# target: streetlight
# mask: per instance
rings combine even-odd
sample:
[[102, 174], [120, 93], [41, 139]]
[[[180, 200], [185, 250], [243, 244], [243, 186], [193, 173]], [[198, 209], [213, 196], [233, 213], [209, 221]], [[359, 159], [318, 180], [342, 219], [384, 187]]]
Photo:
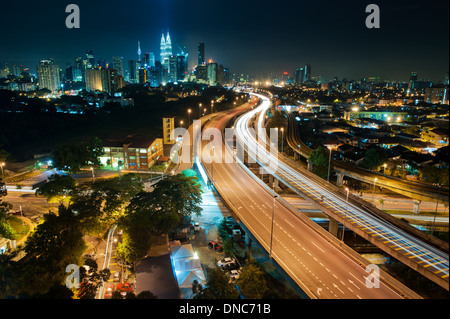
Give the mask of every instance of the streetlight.
[[372, 205], [374, 200], [375, 187], [377, 179], [378, 178], [374, 178], [373, 190], [372, 199]]
[[[435, 222], [438, 208], [439, 202], [439, 191], [438, 193], [437, 199], [436, 201], [436, 205], [435, 212], [432, 225], [431, 234], [432, 235], [433, 235], [435, 226]], [[440, 184], [439, 187], [440, 189]]]
[[384, 163], [383, 166], [384, 170], [383, 168], [383, 173], [385, 176], [385, 172], [387, 165], [387, 163]]
[[188, 109], [189, 121], [189, 127], [191, 124], [190, 116], [191, 112], [191, 109]]
[[331, 159], [331, 155], [332, 149], [331, 151], [331, 146], [327, 146], [327, 147], [329, 150], [329, 160], [328, 171], [327, 178], [327, 182], [329, 182], [330, 173]]
[[212, 151], [213, 155], [212, 153], [211, 168], [211, 182], [213, 186], [214, 184], [214, 164], [213, 166], [214, 162], [215, 150], [215, 146], [212, 147]]
[[269, 257], [272, 258], [272, 253], [273, 235], [274, 218], [275, 206], [275, 202], [278, 195], [274, 195], [273, 200], [272, 220], [271, 229], [271, 235], [270, 246], [270, 250]]
[[285, 128], [281, 127], [282, 137], [282, 145], [281, 152], [283, 155], [283, 151], [284, 137], [284, 129]]
[[4, 180], [4, 172], [3, 168], [5, 165], [5, 164], [3, 161], [0, 165], [2, 172], [2, 180]]
[[202, 103], [199, 103], [199, 118], [200, 118], [202, 114], [201, 115], [202, 111], [201, 113], [202, 106]]
[[95, 181], [95, 178], [94, 167], [91, 167], [93, 181]]
[[344, 213], [343, 228], [342, 238], [342, 242], [344, 242], [345, 223], [345, 220], [348, 208], [349, 189], [348, 187], [345, 188], [347, 192], [346, 200], [346, 204]]
[[180, 126], [183, 127], [183, 123], [184, 123], [181, 119], [180, 124]]

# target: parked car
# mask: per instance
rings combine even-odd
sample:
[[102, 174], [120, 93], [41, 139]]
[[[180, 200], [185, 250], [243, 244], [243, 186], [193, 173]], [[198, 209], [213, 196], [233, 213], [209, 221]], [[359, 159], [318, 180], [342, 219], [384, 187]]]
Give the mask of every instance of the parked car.
[[233, 263], [235, 263], [235, 259], [230, 257], [226, 257], [218, 261], [218, 266], [223, 267], [228, 264]]
[[129, 292], [134, 292], [135, 288], [135, 284], [131, 283], [121, 283], [116, 286], [116, 289], [118, 292], [119, 290], [122, 295], [123, 296], [127, 296], [125, 295]]
[[194, 225], [194, 232], [199, 232], [200, 230], [200, 226], [198, 222], [195, 222]]
[[213, 250], [214, 251], [218, 252], [222, 252], [223, 250], [223, 249], [220, 245], [213, 241], [210, 241], [208, 244], [209, 248]]
[[113, 276], [113, 281], [116, 282], [120, 281], [121, 274], [120, 271], [115, 271], [115, 272]]
[[237, 280], [238, 278], [239, 280], [239, 276], [240, 274], [238, 270], [232, 270], [229, 272], [231, 279], [232, 283], [233, 282]]
[[97, 255], [95, 253], [89, 254], [88, 253], [83, 255], [84, 259], [90, 259], [95, 260], [97, 259]]
[[115, 289], [115, 285], [112, 283], [108, 283], [107, 285], [106, 283], [105, 290], [104, 298], [110, 299], [111, 297], [112, 299], [112, 295]]
[[225, 264], [222, 268], [227, 271], [236, 270], [237, 270], [241, 267], [236, 263], [234, 262], [230, 262], [232, 263]]

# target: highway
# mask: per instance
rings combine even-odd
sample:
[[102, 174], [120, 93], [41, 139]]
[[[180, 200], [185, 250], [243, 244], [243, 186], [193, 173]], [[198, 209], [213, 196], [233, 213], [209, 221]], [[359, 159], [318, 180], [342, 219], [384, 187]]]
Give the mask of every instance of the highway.
[[[449, 192], [448, 188], [435, 186], [427, 183], [417, 181], [413, 181], [391, 176], [376, 172], [339, 160], [332, 159], [331, 162], [336, 173], [371, 184], [373, 184], [375, 179], [377, 186], [388, 189], [396, 193], [401, 194], [407, 197], [425, 202], [426, 201], [436, 202], [437, 199], [441, 204], [449, 204]], [[306, 158], [310, 156], [312, 149], [304, 143], [299, 134], [297, 121], [292, 113], [288, 113], [288, 131], [286, 137], [288, 145], [297, 153]]]
[[[212, 150], [205, 153], [206, 145], [211, 142], [207, 140], [202, 143], [202, 161], [209, 176], [213, 176], [214, 186], [239, 219], [269, 253], [272, 241], [272, 257], [301, 288], [310, 298], [331, 299], [390, 299], [407, 298], [401, 292], [386, 282], [384, 275], [381, 276], [378, 289], [366, 284], [366, 276], [370, 282], [372, 277], [366, 270], [366, 265], [355, 259], [338, 244], [324, 231], [307, 218], [299, 217], [296, 210], [280, 199], [274, 198], [276, 194], [236, 161], [226, 164], [222, 157], [234, 151], [228, 147], [222, 147], [222, 153]], [[206, 123], [203, 130], [210, 128], [223, 129], [229, 120], [236, 115], [236, 112], [226, 112]]]
[[[334, 193], [324, 182], [312, 177], [310, 172], [303, 172], [298, 168], [294, 168], [284, 162], [282, 156], [266, 150], [266, 141], [260, 139], [266, 135], [264, 125], [265, 113], [271, 106], [270, 99], [262, 95], [255, 95], [263, 101], [258, 107], [242, 115], [235, 124], [236, 135], [239, 143], [243, 143], [247, 149], [249, 155], [266, 166], [271, 166], [276, 168], [275, 176], [286, 183], [291, 185], [307, 198], [318, 205], [324, 210], [344, 221], [345, 225], [358, 228], [371, 236], [373, 240], [404, 256], [414, 263], [441, 278], [441, 284], [448, 289], [448, 281], [449, 271], [447, 254], [417, 239], [378, 217], [346, 200], [342, 194]], [[250, 128], [255, 118], [257, 119], [257, 130], [260, 138], [257, 142], [255, 134]], [[257, 150], [258, 142], [261, 147]]]

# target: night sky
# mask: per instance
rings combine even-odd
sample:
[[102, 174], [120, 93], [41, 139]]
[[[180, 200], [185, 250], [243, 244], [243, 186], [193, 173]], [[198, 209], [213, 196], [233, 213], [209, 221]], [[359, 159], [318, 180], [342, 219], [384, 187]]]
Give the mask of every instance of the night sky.
[[[53, 57], [61, 68], [73, 63], [75, 57], [84, 55], [87, 49], [93, 49], [95, 57], [110, 61], [113, 55], [123, 56], [125, 60], [137, 58], [137, 41], [141, 42], [142, 52], [153, 51], [159, 60], [159, 43], [162, 31], [169, 29], [175, 54], [178, 50], [177, 45], [186, 46], [189, 54], [189, 66], [194, 67], [197, 59], [197, 44], [204, 41], [206, 59], [211, 58], [229, 68], [232, 73], [258, 74], [290, 72], [307, 63], [311, 65], [313, 76], [321, 75], [328, 79], [335, 77], [359, 80], [363, 77], [378, 76], [387, 80], [407, 81], [412, 70], [418, 72], [419, 78], [442, 81], [449, 68], [449, 1], [410, 1], [378, 0], [326, 1], [206, 0], [142, 0], [112, 1], [74, 0], [8, 1], [2, 0], [1, 6], [0, 51], [0, 65], [4, 63], [26, 65], [34, 72], [38, 60]], [[365, 25], [365, 7], [372, 2], [379, 5], [381, 13], [381, 29], [368, 29]], [[79, 5], [81, 13], [81, 29], [67, 29], [65, 25], [65, 7], [71, 3]]]

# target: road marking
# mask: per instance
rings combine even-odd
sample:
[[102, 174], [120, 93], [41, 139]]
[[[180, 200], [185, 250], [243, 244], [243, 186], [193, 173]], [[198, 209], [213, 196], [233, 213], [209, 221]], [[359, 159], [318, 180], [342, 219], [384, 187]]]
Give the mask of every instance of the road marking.
[[321, 252], [325, 253], [325, 251], [320, 248], [317, 244], [311, 241], [311, 243], [317, 247]]

